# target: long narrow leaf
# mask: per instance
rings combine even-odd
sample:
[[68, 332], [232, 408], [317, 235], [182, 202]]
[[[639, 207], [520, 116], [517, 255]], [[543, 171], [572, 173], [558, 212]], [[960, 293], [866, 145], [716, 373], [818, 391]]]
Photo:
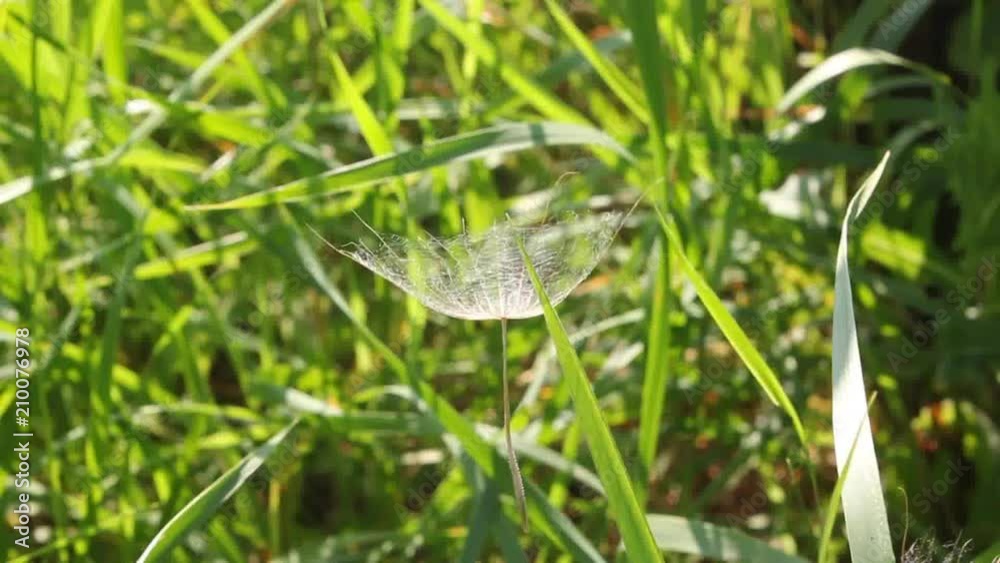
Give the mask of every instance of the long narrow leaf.
[[[650, 470], [656, 455], [666, 392], [670, 375], [667, 353], [671, 346], [670, 314], [671, 298], [671, 261], [669, 252], [662, 251], [656, 268], [653, 288], [649, 303], [649, 322], [646, 340], [646, 352], [640, 413], [638, 445], [641, 462], [637, 474], [640, 494], [644, 497]], [[650, 115], [649, 128], [649, 144], [653, 157], [656, 179], [667, 179], [670, 175], [666, 145], [667, 123], [667, 99], [664, 85], [667, 73], [666, 65], [669, 58], [662, 47], [658, 23], [658, 12], [656, 3], [642, 0], [627, 0], [622, 7], [627, 22], [633, 34], [634, 51], [640, 72]], [[671, 188], [664, 182], [664, 192], [655, 198], [669, 208], [672, 197]]]
[[628, 151], [605, 133], [589, 127], [570, 124], [544, 122], [540, 123], [516, 123], [487, 128], [443, 139], [415, 149], [372, 158], [263, 191], [220, 203], [189, 206], [190, 210], [219, 210], [257, 207], [314, 196], [349, 192], [383, 181], [448, 163], [458, 162], [491, 155], [498, 155], [541, 146], [584, 145], [602, 146], [612, 150], [628, 160], [632, 158]]
[[887, 152], [874, 172], [867, 178], [858, 192], [849, 203], [842, 227], [836, 263], [835, 298], [833, 325], [833, 433], [838, 472], [844, 472], [856, 435], [857, 439], [856, 449], [851, 460], [851, 470], [844, 479], [842, 500], [852, 560], [856, 563], [887, 563], [895, 560], [890, 535], [881, 483], [868, 414], [865, 388], [853, 309], [853, 301], [847, 256], [849, 226], [861, 213], [879, 182], [890, 156]]
[[[843, 469], [839, 475], [829, 501], [820, 539], [818, 559], [818, 563], [824, 563], [827, 559], [827, 555], [834, 525], [841, 506], [840, 498], [842, 493], [845, 480], [850, 471], [859, 436], [864, 428], [863, 424], [860, 424], [855, 435]], [[874, 393], [867, 406], [869, 410], [874, 401], [876, 395]]]
[[639, 563], [662, 561], [662, 557], [652, 536], [649, 525], [636, 497], [620, 453], [615, 444], [609, 428], [602, 414], [593, 390], [577, 355], [559, 318], [553, 308], [538, 276], [522, 244], [521, 251], [533, 284], [542, 304], [546, 325], [555, 345], [564, 377], [568, 378], [578, 421], [590, 447], [590, 451], [607, 494], [608, 501], [616, 519], [626, 547], [629, 560]]
[[577, 49], [587, 60], [595, 71], [622, 102], [642, 121], [647, 123], [651, 120], [649, 112], [639, 100], [638, 87], [617, 67], [608, 61], [577, 27], [563, 8], [553, 0], [546, 0], [546, 4], [556, 23]]
[[778, 378], [714, 291], [687, 258], [680, 236], [675, 227], [657, 208], [658, 216], [671, 248], [677, 255], [682, 269], [693, 285], [700, 299], [727, 339], [771, 401], [782, 408], [791, 419], [798, 437], [804, 446], [807, 442], [805, 432], [796, 409], [785, 392]]
[[299, 421], [296, 419], [272, 437], [264, 444], [246, 456], [236, 465], [221, 476], [186, 505], [157, 533], [138, 559], [138, 563], [157, 561], [162, 559], [193, 529], [203, 523], [219, 509], [263, 464]]

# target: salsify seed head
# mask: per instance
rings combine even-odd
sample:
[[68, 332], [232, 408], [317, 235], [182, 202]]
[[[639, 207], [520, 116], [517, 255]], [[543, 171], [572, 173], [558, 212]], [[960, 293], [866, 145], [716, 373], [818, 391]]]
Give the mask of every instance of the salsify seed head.
[[447, 238], [428, 237], [415, 239], [376, 233], [379, 243], [371, 246], [357, 242], [335, 249], [410, 294], [430, 309], [451, 317], [474, 320], [527, 318], [542, 315], [541, 303], [534, 289], [518, 244], [520, 239], [553, 306], [564, 300], [592, 271], [616, 235], [626, 214], [618, 211], [598, 214], [573, 214], [553, 223], [525, 226], [508, 219], [479, 234], [462, 234]]

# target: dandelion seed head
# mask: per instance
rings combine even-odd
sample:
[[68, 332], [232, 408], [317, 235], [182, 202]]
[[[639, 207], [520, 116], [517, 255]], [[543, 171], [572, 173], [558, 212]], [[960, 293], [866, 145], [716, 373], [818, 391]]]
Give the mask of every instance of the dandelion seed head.
[[337, 250], [407, 292], [429, 308], [450, 317], [474, 320], [527, 318], [542, 315], [542, 305], [534, 289], [518, 244], [521, 240], [553, 306], [561, 302], [590, 274], [618, 231], [624, 214], [619, 211], [599, 214], [574, 215], [549, 224], [526, 226], [508, 220], [497, 224], [487, 231], [477, 234], [465, 233], [451, 237], [410, 239], [392, 235], [378, 234], [379, 243], [375, 245], [354, 243]]

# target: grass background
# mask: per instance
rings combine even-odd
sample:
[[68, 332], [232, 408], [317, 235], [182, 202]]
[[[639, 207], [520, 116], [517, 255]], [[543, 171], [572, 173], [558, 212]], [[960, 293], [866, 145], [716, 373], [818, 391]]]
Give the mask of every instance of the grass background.
[[[534, 487], [531, 530], [519, 533], [504, 462], [484, 444], [497, 441], [501, 421], [499, 323], [446, 320], [331, 251], [303, 228], [307, 222], [338, 243], [363, 233], [352, 211], [387, 232], [478, 233], [508, 214], [535, 217], [569, 210], [628, 208], [643, 190], [676, 219], [686, 254], [778, 376], [809, 437], [804, 446], [787, 414], [771, 404], [688, 284], [648, 204], [636, 211], [595, 273], [557, 310], [646, 512], [690, 518], [679, 528], [698, 532], [692, 552], [711, 556], [712, 523], [762, 540], [781, 551], [816, 561], [820, 530], [837, 477], [831, 428], [831, 317], [838, 227], [850, 197], [885, 149], [893, 149], [881, 187], [851, 230], [855, 312], [895, 553], [944, 561], [951, 548], [928, 543], [969, 545], [960, 560], [997, 555], [999, 6], [990, 1], [866, 0], [860, 2], [18, 1], [0, 3], [1, 420], [14, 432], [14, 329], [31, 329], [32, 549], [13, 547], [14, 444], [2, 449], [7, 560], [134, 561], [178, 512], [193, 517], [161, 559], [171, 561], [576, 561], [587, 555], [614, 560], [621, 540], [542, 318], [511, 323], [510, 362], [521, 465]], [[208, 212], [190, 206], [216, 204], [290, 183], [309, 199]], [[650, 518], [668, 561], [700, 560], [679, 547], [664, 517]], [[325, 172], [383, 154], [404, 153], [384, 166], [338, 177]], [[842, 521], [829, 545], [830, 560], [848, 559]], [[231, 468], [261, 467], [247, 480], [225, 477]], [[201, 492], [218, 483], [192, 512], [181, 512]], [[431, 143], [470, 132], [444, 149]]]

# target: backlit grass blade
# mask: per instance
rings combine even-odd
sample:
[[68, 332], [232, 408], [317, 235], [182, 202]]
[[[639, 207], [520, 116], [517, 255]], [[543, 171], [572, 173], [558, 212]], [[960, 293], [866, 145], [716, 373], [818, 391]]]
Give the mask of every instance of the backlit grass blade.
[[[146, 280], [169, 276], [231, 261], [257, 250], [260, 241], [249, 237], [245, 231], [238, 231], [219, 238], [177, 251], [173, 256], [157, 258], [147, 261], [136, 266], [133, 275], [135, 280]], [[114, 283], [114, 279], [107, 275], [99, 275], [91, 278], [90, 283], [92, 287], [102, 287]]]
[[238, 464], [231, 468], [180, 510], [152, 539], [137, 561], [141, 563], [163, 560], [178, 543], [192, 530], [205, 522], [259, 469], [299, 421], [296, 419], [272, 437], [265, 443], [243, 458]]
[[699, 558], [722, 561], [735, 561], [781, 563], [808, 563], [806, 559], [785, 553], [760, 540], [751, 537], [737, 530], [700, 521], [672, 515], [648, 514], [647, 516], [657, 545], [665, 552], [680, 553], [695, 555]]
[[386, 131], [370, 107], [366, 102], [340, 57], [333, 51], [328, 56], [342, 96], [346, 99], [354, 117], [357, 121], [362, 134], [374, 154], [379, 155], [390, 153], [392, 149], [392, 144]]
[[116, 104], [120, 105], [125, 102], [125, 90], [123, 85], [128, 83], [128, 66], [125, 54], [125, 0], [111, 0], [105, 3], [103, 9], [107, 10], [107, 26], [102, 45], [103, 67], [109, 78], [108, 87], [109, 93]]
[[729, 342], [771, 401], [782, 408], [791, 419], [797, 435], [802, 444], [806, 445], [806, 435], [797, 411], [784, 390], [778, 378], [714, 291], [687, 258], [685, 250], [676, 227], [657, 208], [656, 211], [671, 248], [677, 256], [682, 269], [693, 285], [698, 296]]
[[609, 62], [578, 28], [563, 8], [553, 0], [546, 0], [546, 4], [556, 23], [577, 49], [582, 54], [617, 97], [642, 121], [648, 123], [650, 119], [649, 112], [639, 99], [638, 87], [616, 66]]
[[833, 434], [838, 471], [843, 473], [857, 434], [857, 445], [843, 487], [842, 500], [852, 561], [856, 563], [887, 563], [895, 560], [891, 541], [881, 483], [868, 414], [865, 388], [853, 309], [853, 301], [847, 256], [848, 248], [848, 232], [851, 224], [861, 213], [883, 174], [890, 155], [888, 151], [874, 172], [866, 179], [861, 188], [849, 203], [842, 227], [836, 263], [835, 296], [833, 324]]
[[793, 85], [788, 90], [780, 101], [777, 107], [777, 112], [785, 112], [794, 104], [826, 82], [847, 72], [868, 66], [879, 65], [891, 65], [903, 67], [924, 74], [947, 85], [948, 78], [924, 66], [888, 52], [875, 49], [853, 48], [833, 55], [808, 72]]
[[[232, 35], [226, 25], [220, 18], [206, 0], [187, 0], [187, 4], [198, 23], [215, 42], [221, 46], [231, 39]], [[243, 50], [238, 50], [233, 53], [232, 59], [244, 79], [245, 86], [252, 91], [259, 101], [268, 101], [272, 95], [276, 95], [280, 98], [274, 101], [281, 105], [286, 102], [281, 96], [280, 89], [276, 88], [270, 93], [267, 88], [263, 78]]]
[[612, 150], [627, 159], [631, 159], [630, 153], [610, 136], [590, 127], [570, 124], [543, 122], [539, 123], [516, 123], [487, 128], [446, 138], [411, 150], [375, 157], [335, 169], [319, 175], [301, 179], [270, 189], [220, 203], [189, 206], [190, 210], [213, 210], [251, 208], [314, 196], [350, 192], [383, 181], [449, 163], [518, 151], [533, 147], [548, 146], [583, 145], [601, 146]]
[[557, 314], [554, 310], [522, 243], [521, 251], [534, 287], [542, 303], [546, 325], [555, 345], [563, 374], [569, 381], [578, 424], [586, 438], [599, 475], [606, 491], [609, 504], [624, 540], [629, 560], [639, 563], [662, 561], [662, 557], [653, 538], [649, 525], [636, 497], [626, 468], [598, 404], [589, 380]]
[[[856, 449], [858, 438], [865, 427], [860, 423], [855, 435], [843, 469], [839, 475], [829, 501], [821, 535], [819, 546], [818, 563], [822, 563], [828, 560], [827, 555], [834, 525], [840, 510], [843, 487], [846, 477], [849, 473]], [[874, 393], [866, 406], [869, 410], [874, 401], [876, 395]]]

